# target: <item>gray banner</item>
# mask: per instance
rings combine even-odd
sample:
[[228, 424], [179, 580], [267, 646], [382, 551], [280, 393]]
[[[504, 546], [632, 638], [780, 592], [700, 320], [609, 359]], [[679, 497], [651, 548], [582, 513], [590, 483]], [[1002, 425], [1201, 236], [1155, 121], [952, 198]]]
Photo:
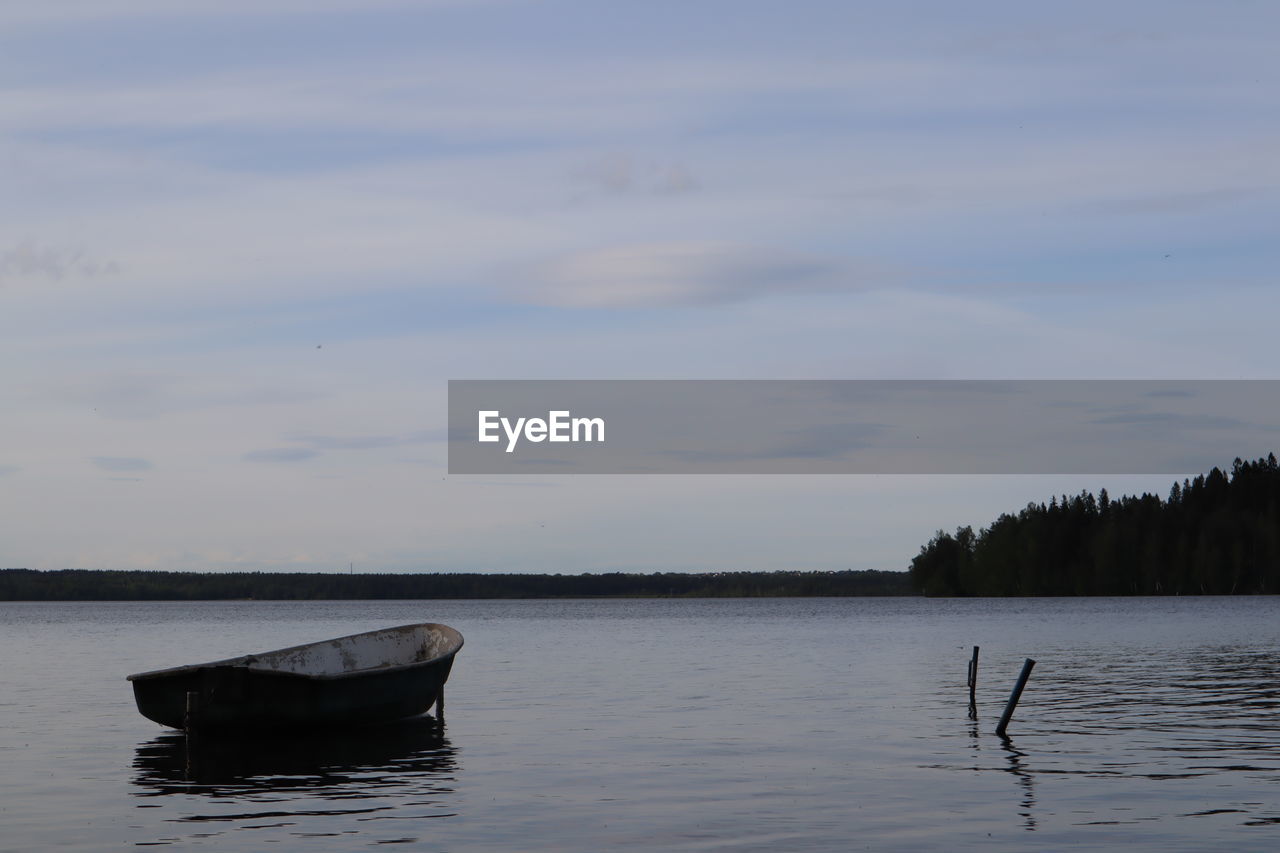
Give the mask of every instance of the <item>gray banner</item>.
[[462, 474], [1182, 474], [1229, 466], [1234, 457], [1259, 458], [1280, 447], [1280, 380], [1033, 380], [1011, 381], [829, 380], [450, 380], [449, 385], [449, 473]]

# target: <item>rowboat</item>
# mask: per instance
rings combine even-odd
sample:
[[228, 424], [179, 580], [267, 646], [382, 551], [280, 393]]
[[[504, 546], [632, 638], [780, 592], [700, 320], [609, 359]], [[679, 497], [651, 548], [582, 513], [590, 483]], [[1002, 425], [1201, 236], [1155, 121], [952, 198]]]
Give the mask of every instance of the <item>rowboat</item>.
[[342, 726], [385, 722], [426, 713], [434, 703], [439, 717], [443, 715], [443, 688], [464, 638], [454, 629], [440, 623], [404, 625], [245, 656], [128, 675], [140, 714], [162, 725], [180, 729], [268, 729]]

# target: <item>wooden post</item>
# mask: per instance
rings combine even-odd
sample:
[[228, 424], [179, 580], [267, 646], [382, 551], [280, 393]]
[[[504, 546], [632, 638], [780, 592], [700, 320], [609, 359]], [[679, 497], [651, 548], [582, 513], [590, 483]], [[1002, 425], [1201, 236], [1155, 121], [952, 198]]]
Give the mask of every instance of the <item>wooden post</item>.
[[198, 723], [199, 707], [199, 693], [194, 691], [188, 691], [186, 694], [186, 701], [184, 723], [184, 729], [188, 735], [192, 735]]
[[444, 688], [441, 684], [435, 705], [435, 711], [438, 722], [443, 723], [444, 721]]
[[976, 703], [976, 684], [978, 668], [979, 650], [979, 646], [973, 646], [972, 658], [969, 663], [968, 668], [969, 706], [969, 713], [970, 719], [976, 719], [977, 714]]
[[1027, 658], [1005, 708], [995, 732], [999, 737], [1006, 737], [1006, 729], [1035, 664], [1033, 659]]

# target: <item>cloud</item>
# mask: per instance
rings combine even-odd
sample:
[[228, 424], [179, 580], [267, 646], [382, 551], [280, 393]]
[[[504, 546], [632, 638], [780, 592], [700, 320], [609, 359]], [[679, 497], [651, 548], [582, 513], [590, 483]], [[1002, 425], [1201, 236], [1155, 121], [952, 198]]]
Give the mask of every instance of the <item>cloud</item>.
[[299, 403], [316, 399], [318, 395], [302, 389], [256, 387], [244, 387], [240, 377], [165, 374], [136, 370], [123, 370], [87, 375], [77, 375], [40, 392], [41, 396], [93, 409], [100, 417], [133, 420], [155, 418], [176, 413], [228, 407], [256, 407]]
[[662, 195], [689, 192], [699, 188], [699, 182], [689, 169], [679, 162], [662, 162], [638, 160], [628, 154], [606, 154], [583, 162], [572, 171], [572, 177], [576, 183], [603, 194], [618, 195], [635, 192]]
[[19, 466], [0, 464], [0, 477], [1, 477], [13, 474], [21, 470]]
[[753, 449], [737, 450], [686, 450], [666, 451], [665, 455], [693, 465], [767, 461], [805, 460], [809, 459], [836, 460], [845, 457], [848, 453], [874, 448], [878, 440], [895, 427], [890, 425], [874, 423], [837, 423], [786, 430], [784, 441]]
[[286, 440], [296, 442], [301, 446], [274, 448], [252, 451], [243, 455], [244, 461], [263, 463], [289, 463], [306, 461], [320, 456], [322, 451], [343, 450], [367, 450], [394, 447], [445, 440], [446, 431], [442, 429], [418, 431], [401, 435], [382, 435], [378, 434], [364, 435], [334, 436], [300, 433], [287, 436]]
[[115, 457], [97, 456], [90, 459], [92, 463], [103, 470], [115, 472], [132, 472], [149, 470], [153, 468], [152, 463], [146, 459], [134, 457]]
[[310, 434], [296, 434], [289, 436], [288, 440], [300, 443], [316, 450], [354, 450], [373, 449], [447, 440], [446, 430], [441, 429], [418, 431], [401, 435], [371, 435], [333, 436]]
[[73, 277], [94, 277], [119, 273], [119, 265], [113, 261], [101, 261], [88, 256], [83, 250], [49, 245], [41, 245], [29, 240], [23, 241], [8, 249], [0, 252], [0, 281], [13, 278], [41, 277], [46, 279], [61, 280]]
[[1250, 425], [1237, 418], [1208, 414], [1187, 414], [1168, 412], [1133, 412], [1109, 415], [1092, 420], [1091, 423], [1109, 425], [1141, 426], [1152, 430], [1203, 429], [1238, 429]]
[[[460, 288], [552, 257], [572, 266], [628, 244], [706, 236], [750, 245], [761, 240], [820, 255], [839, 253], [853, 240], [896, 262], [927, 265], [974, 288], [993, 280], [1035, 280], [1045, 273], [1017, 260], [1038, 252], [1080, 252], [1099, 240], [1133, 248], [1151, 239], [1188, 257], [1193, 244], [1186, 234], [1138, 235], [1100, 226], [1092, 205], [1104, 200], [1201, 204], [1222, 217], [1193, 232], [1198, 240], [1235, 239], [1243, 206], [1228, 204], [1232, 187], [1275, 183], [1269, 138], [1236, 130], [1218, 95], [1250, 93], [1224, 79], [1173, 87], [1181, 116], [1210, 108], [1224, 121], [1199, 123], [1204, 133], [1173, 137], [1143, 123], [1138, 106], [1164, 89], [1119, 92], [1098, 84], [1095, 66], [1009, 66], [1006, 59], [854, 51], [838, 62], [782, 53], [673, 56], [569, 50], [552, 61], [496, 50], [391, 51], [375, 60], [288, 54], [287, 61], [227, 62], [192, 45], [193, 62], [159, 73], [85, 71], [82, 81], [39, 78], [0, 94], [0, 109], [17, 163], [11, 228], [39, 228], [75, 245], [82, 231], [110, 246], [130, 275], [111, 291], [165, 305], [179, 292], [186, 303], [253, 303], [387, 285]], [[649, 291], [629, 303], [540, 276], [530, 301], [551, 304], [726, 302], [738, 291], [714, 286], [668, 299]], [[1056, 108], [1069, 113], [1015, 134], [1009, 123], [1026, 111], [1050, 120]], [[109, 0], [108, 6], [160, 5], [157, 1]], [[1132, 86], [1160, 75], [1121, 75]], [[1124, 227], [1145, 228], [1144, 217], [1127, 217]], [[1232, 101], [1243, 116], [1258, 111]]]
[[98, 21], [155, 18], [172, 20], [176, 18], [205, 19], [293, 14], [343, 13], [426, 5], [437, 7], [476, 5], [480, 0], [396, 0], [231, 0], [185, 3], [179, 8], [162, 0], [56, 0], [48, 3], [15, 5], [0, 12], [0, 21], [13, 25], [48, 24], [63, 25]]
[[243, 459], [249, 462], [276, 463], [282, 462], [287, 463], [304, 461], [314, 458], [319, 455], [318, 451], [306, 448], [275, 448], [252, 451], [244, 454]]
[[736, 302], [767, 294], [795, 291], [860, 290], [866, 285], [854, 271], [827, 260], [770, 249], [730, 243], [710, 242], [670, 242], [620, 246], [572, 254], [546, 267], [537, 275], [537, 283], [522, 294], [530, 302], [567, 307], [605, 307], [609, 308], [709, 304]]
[[775, 450], [773, 455], [780, 458], [839, 458], [852, 451], [869, 449], [875, 445], [877, 440], [894, 427], [885, 424], [871, 423], [834, 423], [790, 431], [789, 441]]
[[1265, 198], [1273, 191], [1264, 187], [1224, 187], [1168, 193], [1155, 193], [1134, 197], [1108, 199], [1083, 206], [1088, 210], [1126, 215], [1169, 214], [1190, 214], [1237, 203]]

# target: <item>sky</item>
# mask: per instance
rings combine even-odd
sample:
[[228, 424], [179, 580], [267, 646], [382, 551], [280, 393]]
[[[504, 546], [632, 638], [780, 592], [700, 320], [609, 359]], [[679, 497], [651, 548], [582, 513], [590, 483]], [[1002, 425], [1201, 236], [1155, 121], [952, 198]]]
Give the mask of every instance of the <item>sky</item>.
[[450, 477], [444, 459], [447, 379], [1274, 379], [1280, 208], [1280, 57], [1274, 48], [1280, 8], [1268, 2], [688, 2], [469, 0], [49, 0], [0, 9], [0, 567], [305, 571], [586, 571], [903, 569], [931, 534], [1081, 488], [1165, 493], [1173, 477], [880, 476]]

